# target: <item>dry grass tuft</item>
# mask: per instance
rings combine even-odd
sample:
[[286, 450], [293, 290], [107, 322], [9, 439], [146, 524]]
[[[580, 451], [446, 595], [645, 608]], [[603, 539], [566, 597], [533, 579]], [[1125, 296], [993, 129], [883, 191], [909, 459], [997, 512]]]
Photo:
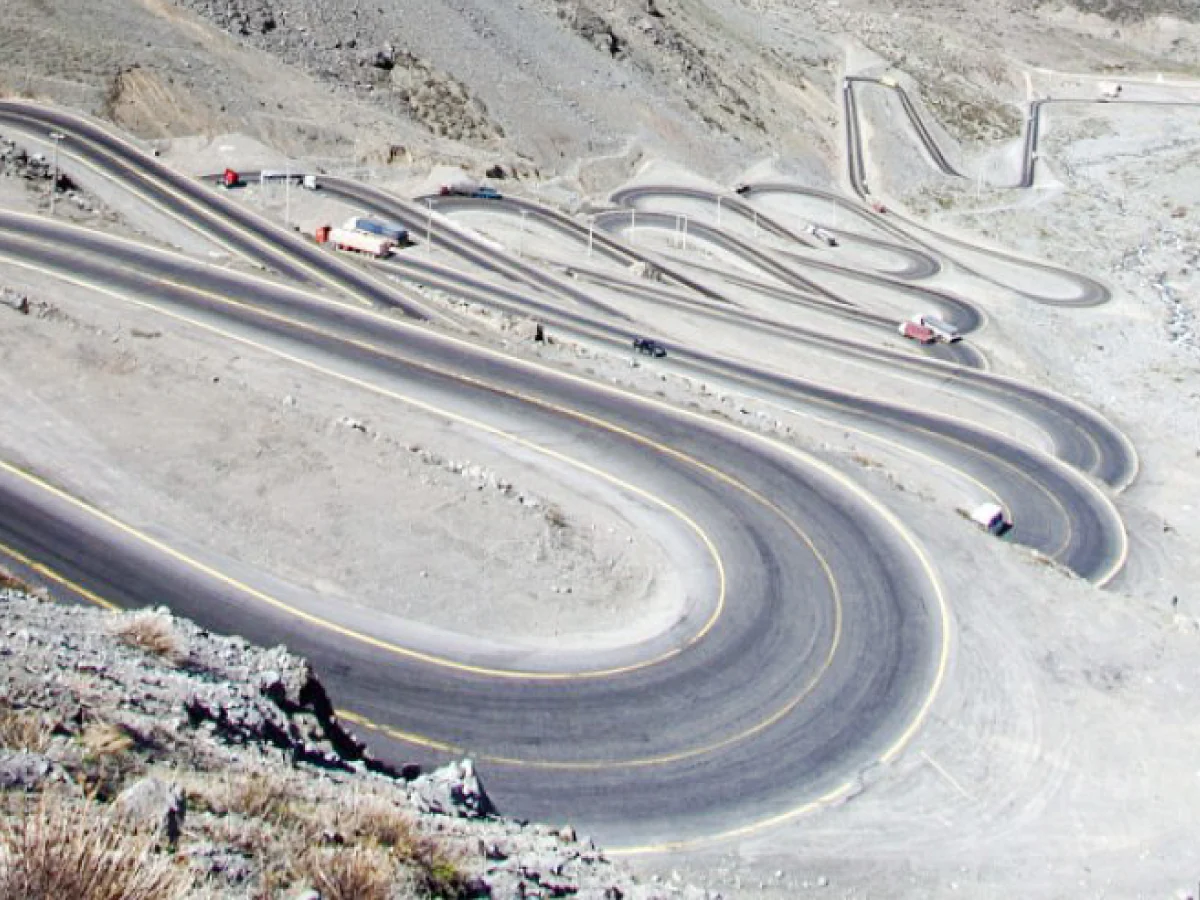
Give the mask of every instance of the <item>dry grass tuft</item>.
[[142, 761], [134, 751], [138, 744], [136, 737], [122, 725], [101, 720], [90, 723], [80, 735], [79, 739], [84, 751], [84, 757], [76, 774], [77, 779], [87, 795], [101, 801], [111, 801], [125, 785], [129, 778], [142, 769]]
[[35, 593], [34, 587], [27, 582], [4, 569], [0, 568], [0, 589], [6, 589], [18, 591], [31, 595]]
[[160, 613], [148, 610], [125, 615], [116, 619], [112, 627], [113, 634], [128, 645], [165, 660], [173, 664], [177, 664], [186, 658], [182, 641], [170, 618]]
[[352, 840], [388, 850], [395, 859], [407, 869], [411, 881], [422, 895], [444, 898], [454, 898], [465, 896], [468, 882], [458, 862], [437, 842], [420, 832], [411, 819], [394, 805], [377, 798], [365, 798], [358, 801], [349, 811], [345, 826]]
[[324, 900], [390, 900], [399, 875], [394, 864], [385, 851], [357, 848], [308, 851], [300, 858], [299, 873], [310, 882]]
[[38, 803], [11, 820], [0, 822], [0, 900], [170, 900], [183, 897], [192, 885], [190, 876], [174, 866], [170, 858], [155, 852], [153, 835], [128, 830], [109, 818], [93, 805], [73, 806], [60, 794], [44, 794]]
[[275, 822], [282, 822], [293, 818], [291, 793], [287, 784], [281, 780], [270, 776], [256, 773], [243, 776], [229, 784], [223, 805], [227, 811], [239, 814], [247, 818]]
[[39, 714], [33, 711], [17, 710], [5, 703], [0, 702], [0, 747], [8, 750], [35, 753], [44, 753], [49, 747], [52, 735]]
[[80, 736], [80, 740], [89, 757], [96, 759], [122, 757], [130, 753], [136, 747], [136, 740], [123, 725], [102, 720], [89, 723]]
[[544, 517], [546, 522], [555, 529], [565, 529], [569, 523], [566, 515], [562, 509], [555, 504], [548, 504], [544, 510]]

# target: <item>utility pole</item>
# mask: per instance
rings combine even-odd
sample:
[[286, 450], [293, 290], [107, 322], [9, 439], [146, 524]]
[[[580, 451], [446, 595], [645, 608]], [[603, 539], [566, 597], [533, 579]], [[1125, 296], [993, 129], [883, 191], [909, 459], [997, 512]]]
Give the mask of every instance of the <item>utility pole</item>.
[[290, 227], [290, 187], [291, 183], [290, 158], [285, 161], [285, 228]]
[[721, 226], [721, 203], [724, 195], [718, 194], [716, 198], [716, 225], [719, 229]]
[[59, 146], [61, 142], [65, 137], [62, 133], [55, 131], [50, 131], [49, 136], [53, 142], [53, 155], [52, 176], [50, 186], [50, 192], [49, 213], [52, 218], [54, 216], [58, 179], [59, 153]]
[[518, 247], [518, 257], [524, 257], [524, 250], [525, 238], [527, 227], [527, 221], [528, 211], [525, 210], [521, 210], [521, 229]]
[[431, 198], [426, 198], [427, 210], [427, 222], [426, 245], [426, 250], [427, 256], [431, 256], [432, 250], [432, 204], [433, 202]]
[[594, 226], [594, 218], [589, 218], [588, 229], [588, 235], [587, 254], [588, 258], [592, 257]]

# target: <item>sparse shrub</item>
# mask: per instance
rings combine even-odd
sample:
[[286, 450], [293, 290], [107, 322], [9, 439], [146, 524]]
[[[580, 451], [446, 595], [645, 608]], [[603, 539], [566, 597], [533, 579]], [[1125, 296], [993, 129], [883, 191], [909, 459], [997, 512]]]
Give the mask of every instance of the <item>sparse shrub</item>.
[[302, 855], [299, 868], [302, 874], [320, 894], [323, 900], [390, 900], [397, 877], [396, 867], [385, 851], [358, 848], [347, 848], [331, 850], [312, 850]]
[[185, 658], [182, 641], [168, 616], [149, 610], [125, 615], [116, 619], [112, 627], [113, 634], [128, 645], [164, 659], [173, 664], [180, 662]]
[[34, 588], [28, 583], [16, 576], [6, 570], [0, 569], [0, 589], [5, 589], [14, 590], [29, 594], [35, 593]]
[[278, 822], [293, 818], [290, 793], [288, 787], [282, 780], [261, 774], [251, 774], [240, 778], [230, 785], [226, 801], [226, 807], [228, 811], [237, 813], [247, 818]]
[[347, 828], [355, 842], [364, 842], [389, 850], [394, 858], [408, 870], [409, 879], [418, 892], [424, 895], [450, 900], [468, 895], [468, 881], [458, 861], [438, 842], [420, 832], [409, 817], [394, 805], [380, 799], [366, 799], [356, 803], [350, 812]]
[[50, 744], [51, 734], [39, 714], [33, 711], [14, 709], [6, 703], [0, 703], [0, 747], [10, 750], [43, 754]]
[[119, 724], [103, 720], [90, 723], [79, 736], [88, 756], [95, 758], [114, 757], [123, 756], [131, 752], [137, 743], [127, 729]]
[[561, 508], [555, 504], [548, 504], [544, 511], [544, 515], [546, 522], [556, 529], [565, 529], [568, 524], [567, 517]]
[[137, 745], [135, 738], [124, 726], [106, 721], [95, 721], [86, 726], [79, 738], [85, 753], [77, 775], [86, 793], [97, 800], [106, 801], [112, 800], [121, 790], [130, 776], [141, 769], [141, 761], [133, 751]]
[[185, 896], [192, 880], [167, 857], [156, 853], [154, 836], [133, 830], [108, 817], [95, 804], [73, 805], [61, 794], [48, 793], [15, 817], [0, 823], [0, 900], [167, 900]]
[[859, 452], [856, 452], [851, 455], [851, 459], [860, 466], [868, 469], [881, 467], [879, 463], [870, 457]]

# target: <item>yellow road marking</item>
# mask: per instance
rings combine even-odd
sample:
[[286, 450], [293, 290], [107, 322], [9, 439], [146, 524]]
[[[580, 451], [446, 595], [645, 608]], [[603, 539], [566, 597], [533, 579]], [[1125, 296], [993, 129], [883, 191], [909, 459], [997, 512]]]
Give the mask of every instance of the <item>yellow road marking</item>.
[[[179, 560], [276, 607], [290, 611], [309, 622], [405, 655], [457, 669], [500, 677], [518, 677], [565, 680], [628, 673], [676, 656], [703, 638], [710, 631], [723, 611], [726, 597], [725, 571], [715, 545], [703, 530], [680, 510], [629, 484], [592, 467], [489, 426], [383, 389], [167, 310], [100, 288], [95, 288], [111, 296], [201, 328], [334, 377], [467, 424], [561, 460], [624, 487], [669, 510], [691, 526], [704, 541], [718, 571], [719, 591], [717, 607], [702, 629], [682, 645], [652, 660], [604, 670], [572, 673], [531, 673], [470, 667], [382, 642], [311, 616], [228, 577], [143, 534], [1, 460], [0, 467], [43, 488]], [[564, 414], [622, 434], [698, 468], [741, 491], [777, 515], [806, 544], [821, 567], [834, 600], [834, 628], [827, 656], [800, 693], [761, 723], [709, 747], [640, 760], [570, 763], [532, 761], [490, 756], [490, 761], [512, 765], [564, 768], [597, 768], [618, 765], [652, 765], [703, 754], [742, 740], [778, 722], [808, 696], [831, 666], [841, 641], [843, 622], [843, 600], [832, 569], [809, 537], [790, 517], [771, 501], [717, 469], [635, 433], [575, 411], [556, 407], [537, 398], [527, 398], [530, 403], [556, 409]], [[443, 750], [447, 745], [417, 735], [391, 730], [391, 736]], [[258, 312], [254, 308], [198, 289], [175, 284], [219, 302]], [[395, 359], [402, 358], [366, 343], [341, 338], [345, 343]], [[416, 367], [432, 371], [428, 366], [405, 360]], [[270, 312], [262, 314], [268, 318], [283, 318]], [[308, 329], [305, 323], [292, 323]]]
[[23, 566], [35, 572], [41, 577], [65, 587], [81, 596], [87, 600], [110, 611], [119, 611], [119, 607], [84, 587], [62, 576], [47, 566], [33, 559], [4, 543], [0, 543], [0, 552], [15, 560]]
[[[949, 653], [950, 635], [948, 610], [942, 587], [928, 558], [920, 546], [890, 511], [835, 470], [816, 460], [809, 459], [794, 448], [784, 446], [777, 448], [815, 466], [840, 482], [845, 487], [874, 509], [893, 527], [914, 553], [924, 569], [937, 598], [941, 617], [941, 652], [936, 673], [925, 700], [908, 727], [880, 759], [886, 762], [901, 752], [925, 720], [944, 680]], [[812, 801], [780, 815], [727, 832], [727, 836], [752, 833], [801, 815], [847, 794], [854, 787], [852, 781]], [[761, 436], [734, 429], [752, 438], [775, 445]], [[632, 848], [624, 852], [652, 852], [654, 847]], [[648, 401], [651, 406], [668, 406]], [[467, 343], [448, 338], [452, 343]], [[711, 840], [721, 839], [722, 835], [716, 835]], [[672, 845], [662, 845], [662, 849], [669, 849]]]
[[[670, 659], [703, 638], [712, 630], [725, 608], [727, 590], [726, 573], [718, 550], [709, 535], [693, 520], [675, 506], [618, 477], [497, 428], [327, 368], [244, 337], [160, 307], [72, 277], [54, 276], [98, 291], [116, 299], [148, 309], [288, 361], [445, 418], [456, 421], [567, 464], [616, 485], [669, 512], [685, 524], [701, 539], [713, 562], [718, 578], [718, 595], [714, 610], [700, 630], [681, 646], [648, 661], [607, 669], [573, 673], [518, 672], [466, 665], [375, 639], [303, 612], [197, 562], [39, 480], [0, 461], [1, 467], [36, 484], [177, 559], [274, 607], [287, 610], [310, 622], [372, 645], [431, 663], [469, 672], [502, 677], [561, 679], [605, 676], [629, 672]], [[829, 667], [840, 640], [842, 600], [831, 568], [804, 531], [773, 502], [717, 469], [620, 426], [519, 393], [496, 388], [481, 380], [442, 372], [446, 377], [494, 390], [621, 435], [689, 465], [742, 492], [779, 516], [810, 550], [822, 568], [834, 597], [836, 629], [829, 653], [818, 677]], [[235, 307], [309, 331], [319, 331], [312, 326], [196, 288], [159, 279], [163, 283], [203, 296], [217, 303]], [[344, 344], [434, 372], [432, 367], [406, 359], [369, 343], [338, 337]], [[29, 263], [16, 262], [24, 267], [45, 271]]]
[[[940, 650], [936, 672], [926, 696], [909, 725], [881, 757], [885, 762], [901, 753], [925, 721], [944, 681], [949, 659], [951, 638], [949, 609], [940, 580], [927, 554], [894, 513], [838, 470], [786, 444], [780, 444], [761, 435], [647, 398], [591, 382], [577, 376], [557, 372], [477, 346], [453, 336], [440, 336], [445, 342], [470, 349], [482, 355], [495, 357], [548, 375], [602, 389], [611, 394], [624, 397], [648, 407], [668, 410], [685, 418], [692, 418], [720, 430], [727, 430], [755, 443], [759, 443], [810, 466], [838, 483], [850, 494], [875, 511], [900, 537], [917, 559], [935, 595], [939, 612]], [[711, 838], [718, 841], [723, 837], [757, 832], [804, 814], [852, 790], [855, 783], [849, 782], [842, 787], [784, 813]], [[109, 296], [125, 299], [114, 292], [18, 260], [20, 265], [94, 289]], [[390, 320], [371, 311], [370, 316], [379, 318], [402, 330], [416, 328], [412, 324]], [[631, 848], [627, 852], [650, 852], [673, 849], [673, 844], [658, 847]], [[140, 301], [127, 301], [151, 308], [156, 308]]]

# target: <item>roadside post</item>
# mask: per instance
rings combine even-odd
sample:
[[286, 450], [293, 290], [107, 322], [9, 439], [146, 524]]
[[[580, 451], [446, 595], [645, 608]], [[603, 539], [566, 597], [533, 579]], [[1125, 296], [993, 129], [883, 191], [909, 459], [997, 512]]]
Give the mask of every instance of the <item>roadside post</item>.
[[49, 136], [53, 142], [53, 153], [52, 176], [50, 184], [50, 191], [49, 214], [53, 218], [55, 211], [55, 205], [58, 182], [59, 178], [58, 174], [59, 168], [59, 146], [61, 141], [65, 139], [65, 135], [56, 131], [50, 131]]

